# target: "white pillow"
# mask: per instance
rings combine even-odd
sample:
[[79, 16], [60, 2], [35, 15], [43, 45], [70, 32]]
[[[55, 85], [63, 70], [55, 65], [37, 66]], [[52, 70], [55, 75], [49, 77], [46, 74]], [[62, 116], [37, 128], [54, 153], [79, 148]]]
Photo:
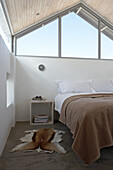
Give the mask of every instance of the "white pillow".
[[112, 79], [107, 79], [105, 80], [94, 80], [92, 81], [92, 85], [95, 91], [98, 92], [113, 92], [113, 86]]
[[56, 80], [58, 93], [62, 93], [62, 83], [66, 83], [70, 82], [68, 83], [74, 82], [76, 81], [70, 80], [58, 80], [57, 82]]
[[61, 93], [69, 93], [73, 92], [80, 93], [89, 92], [87, 93], [93, 92], [91, 86], [91, 80], [87, 80], [89, 81], [59, 81], [57, 82], [58, 86], [58, 92]]

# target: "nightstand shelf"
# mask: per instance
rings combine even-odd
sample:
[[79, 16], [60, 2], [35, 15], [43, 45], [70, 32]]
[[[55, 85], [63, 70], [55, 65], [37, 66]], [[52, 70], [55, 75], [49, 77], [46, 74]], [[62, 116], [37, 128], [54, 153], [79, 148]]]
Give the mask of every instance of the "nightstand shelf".
[[[53, 100], [40, 100], [42, 101], [36, 100], [31, 100], [30, 103], [30, 125], [42, 125], [53, 124], [54, 122], [54, 104]], [[41, 120], [39, 123], [39, 119]]]

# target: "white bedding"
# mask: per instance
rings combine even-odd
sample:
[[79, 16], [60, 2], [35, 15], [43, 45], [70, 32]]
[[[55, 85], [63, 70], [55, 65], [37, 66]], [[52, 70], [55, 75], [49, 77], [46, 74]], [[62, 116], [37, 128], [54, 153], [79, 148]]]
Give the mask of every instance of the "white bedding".
[[89, 94], [87, 93], [66, 93], [62, 94], [60, 93], [55, 97], [54, 102], [55, 100], [55, 110], [59, 112], [60, 115], [62, 105], [65, 99], [66, 99], [71, 96], [76, 95], [85, 94]]
[[66, 93], [62, 94], [60, 93], [56, 96], [54, 100], [55, 102], [55, 110], [59, 112], [59, 114], [60, 114], [62, 106], [62, 105], [65, 100], [66, 99], [71, 96], [75, 95], [79, 95], [83, 94], [81, 95], [85, 94], [89, 94], [102, 93], [113, 93], [113, 92], [94, 92], [92, 93]]

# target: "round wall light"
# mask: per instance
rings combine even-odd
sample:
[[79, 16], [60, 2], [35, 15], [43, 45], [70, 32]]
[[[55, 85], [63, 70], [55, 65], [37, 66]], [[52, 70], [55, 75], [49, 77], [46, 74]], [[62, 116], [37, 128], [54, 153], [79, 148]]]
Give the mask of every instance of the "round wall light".
[[42, 71], [46, 68], [45, 67], [43, 64], [40, 64], [38, 67], [39, 70]]

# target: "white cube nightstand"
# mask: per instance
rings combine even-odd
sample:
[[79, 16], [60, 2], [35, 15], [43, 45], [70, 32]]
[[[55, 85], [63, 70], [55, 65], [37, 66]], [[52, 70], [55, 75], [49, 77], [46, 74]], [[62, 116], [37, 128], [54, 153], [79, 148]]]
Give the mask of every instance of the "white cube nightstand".
[[36, 100], [31, 100], [30, 103], [30, 125], [38, 125], [53, 124], [54, 122], [54, 101], [52, 100], [40, 100], [42, 101]]

